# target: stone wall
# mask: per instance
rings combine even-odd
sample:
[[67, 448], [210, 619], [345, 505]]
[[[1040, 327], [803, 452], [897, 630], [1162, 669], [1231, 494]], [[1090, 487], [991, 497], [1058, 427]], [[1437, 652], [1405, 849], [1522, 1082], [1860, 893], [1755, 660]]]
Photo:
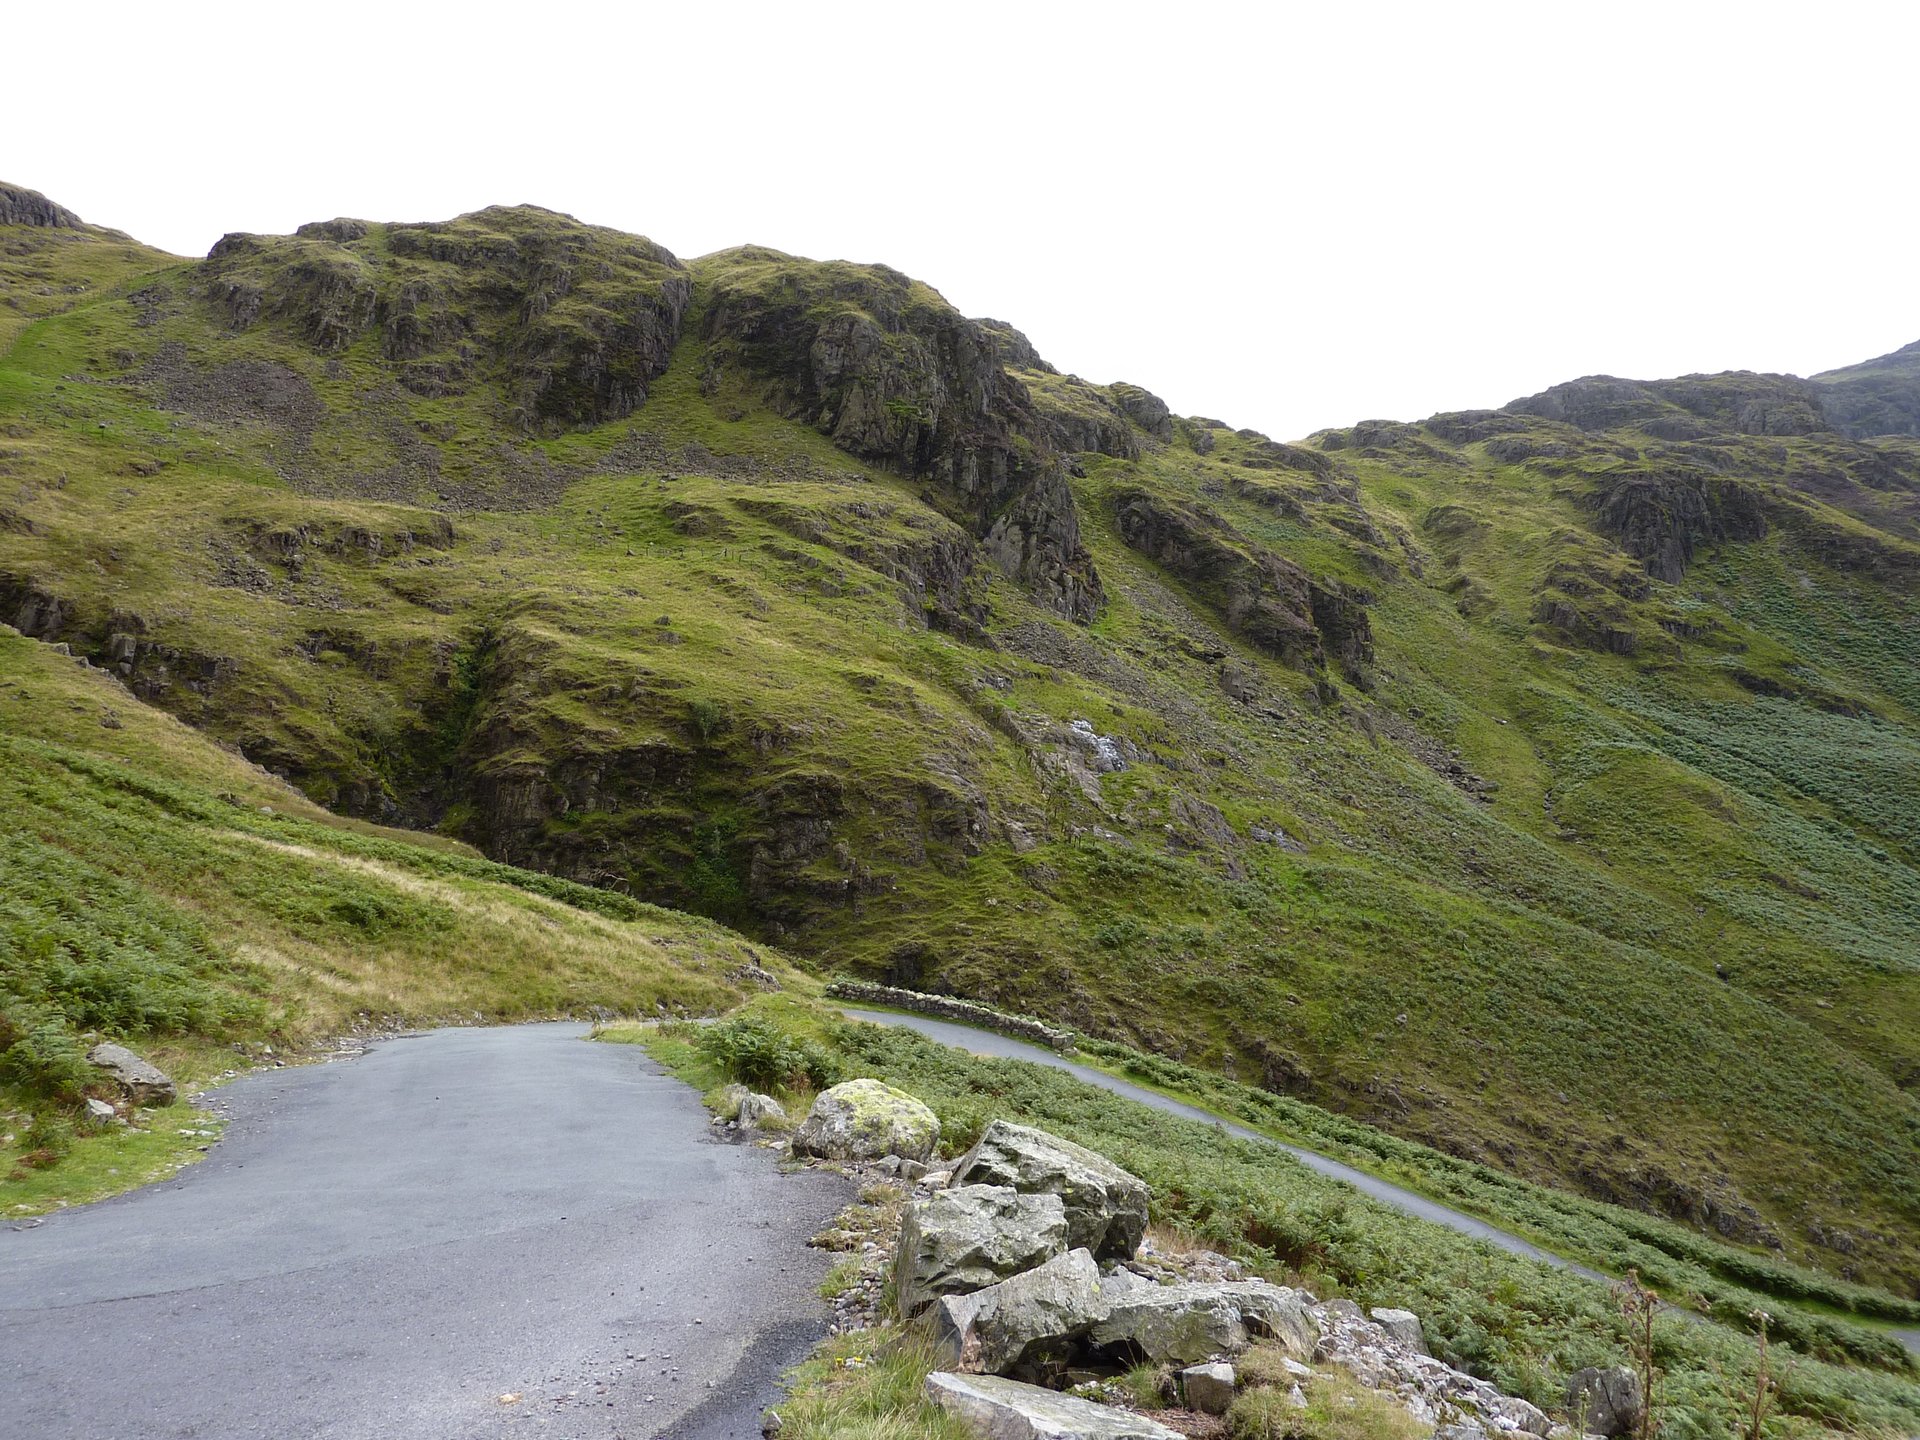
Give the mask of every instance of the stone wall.
[[827, 986], [824, 993], [830, 998], [890, 1007], [985, 1028], [1041, 1044], [1063, 1053], [1074, 1048], [1074, 1032], [1050, 1026], [1034, 1018], [1004, 1013], [978, 1003], [953, 997], [927, 994], [874, 983], [838, 979]]

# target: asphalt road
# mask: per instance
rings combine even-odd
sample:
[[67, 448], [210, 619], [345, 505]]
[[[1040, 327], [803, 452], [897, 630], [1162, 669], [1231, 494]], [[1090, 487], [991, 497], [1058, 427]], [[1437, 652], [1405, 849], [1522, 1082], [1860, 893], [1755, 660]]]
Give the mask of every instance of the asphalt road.
[[584, 1043], [584, 1025], [541, 1025], [437, 1032], [385, 1042], [357, 1060], [253, 1074], [218, 1092], [232, 1124], [206, 1160], [165, 1183], [0, 1234], [0, 1436], [7, 1440], [334, 1440], [540, 1436], [749, 1440], [778, 1375], [825, 1333], [828, 1313], [815, 1288], [832, 1259], [803, 1245], [848, 1198], [844, 1180], [816, 1171], [782, 1176], [769, 1152], [713, 1138], [698, 1098], [631, 1046]]

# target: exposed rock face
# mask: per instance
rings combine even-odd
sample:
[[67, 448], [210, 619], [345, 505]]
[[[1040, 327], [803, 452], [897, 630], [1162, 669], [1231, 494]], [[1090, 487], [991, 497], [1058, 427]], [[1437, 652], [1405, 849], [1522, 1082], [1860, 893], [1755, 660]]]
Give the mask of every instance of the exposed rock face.
[[1037, 371], [1049, 374], [1057, 373], [1053, 367], [1043, 359], [1025, 334], [1007, 322], [981, 317], [973, 322], [988, 334], [996, 360], [1006, 368]]
[[939, 1135], [939, 1121], [932, 1111], [916, 1098], [874, 1079], [855, 1079], [821, 1092], [791, 1141], [795, 1153], [842, 1161], [872, 1160], [891, 1155], [923, 1162], [930, 1158]]
[[1795, 377], [1733, 372], [1644, 383], [1607, 376], [1591, 376], [1564, 383], [1506, 406], [1507, 413], [1536, 416], [1590, 430], [1638, 427], [1666, 439], [1686, 439], [1708, 427], [1752, 435], [1802, 435], [1833, 428], [1823, 411], [1821, 387]]
[[1239, 1354], [1258, 1336], [1276, 1340], [1295, 1356], [1311, 1355], [1318, 1335], [1299, 1292], [1254, 1280], [1206, 1284], [1179, 1284], [1132, 1290], [1115, 1298], [1108, 1315], [1091, 1327], [1090, 1340], [1096, 1346], [1157, 1363], [1194, 1364], [1216, 1356]]
[[1759, 539], [1766, 534], [1767, 526], [1760, 493], [1738, 481], [1715, 476], [1678, 471], [1664, 474], [1631, 473], [1604, 478], [1589, 499], [1597, 527], [1645, 565], [1650, 576], [1669, 582], [1679, 582], [1698, 547], [1730, 541]]
[[996, 1376], [964, 1376], [935, 1371], [926, 1381], [926, 1395], [942, 1409], [967, 1423], [986, 1440], [1182, 1440], [1178, 1432], [1137, 1414]]
[[1149, 1192], [1145, 1183], [1097, 1153], [1039, 1130], [996, 1119], [977, 1143], [954, 1167], [953, 1184], [1009, 1186], [1024, 1193], [1052, 1193], [1064, 1202], [1068, 1247], [1091, 1249], [1096, 1256], [1130, 1257], [1138, 1247], [1147, 1225]]
[[1005, 1186], [961, 1185], [940, 1192], [909, 1207], [902, 1221], [894, 1262], [896, 1294], [901, 1315], [914, 1316], [942, 1295], [961, 1294], [979, 1289], [1050, 1260], [1065, 1250], [1067, 1228], [1064, 1204], [1056, 1194], [1023, 1194]]
[[1003, 1374], [1047, 1360], [1064, 1360], [1070, 1356], [1074, 1342], [1106, 1313], [1103, 1279], [1089, 1251], [1080, 1248], [969, 1294], [943, 1296], [932, 1311], [932, 1331], [942, 1364], [966, 1372]]
[[89, 1063], [102, 1070], [119, 1085], [131, 1102], [137, 1106], [170, 1106], [178, 1096], [174, 1081], [157, 1067], [120, 1045], [102, 1042], [89, 1050], [86, 1057]]
[[1179, 505], [1140, 489], [1122, 494], [1117, 519], [1123, 541], [1187, 582], [1220, 611], [1230, 628], [1292, 666], [1317, 668], [1330, 656], [1356, 672], [1372, 661], [1373, 649], [1365, 595], [1332, 580], [1316, 580], [1294, 563], [1251, 541], [1216, 513], [1194, 506]]
[[1614, 1437], [1634, 1433], [1646, 1408], [1639, 1376], [1627, 1366], [1602, 1368], [1590, 1367], [1579, 1371], [1570, 1377], [1566, 1389], [1565, 1408], [1583, 1433]]
[[371, 244], [367, 222], [338, 220], [303, 226], [293, 238], [230, 234], [214, 245], [200, 278], [200, 292], [237, 331], [268, 319], [287, 323], [320, 352], [338, 352], [372, 329], [407, 389], [429, 396], [463, 393], [482, 380], [502, 375], [509, 416], [526, 430], [549, 430], [600, 423], [632, 413], [665, 368], [692, 293], [692, 281], [672, 253], [643, 238], [590, 226], [536, 207], [494, 207], [449, 222], [384, 226], [386, 254]]
[[74, 213], [55, 203], [39, 192], [21, 187], [0, 183], [0, 225], [18, 225], [42, 228], [85, 229], [84, 222]]
[[1170, 410], [1163, 400], [1139, 386], [1119, 381], [1109, 388], [1121, 410], [1131, 421], [1149, 434], [1161, 440], [1169, 440], [1173, 437], [1174, 429]]
[[967, 320], [936, 294], [888, 267], [815, 264], [749, 246], [703, 260], [702, 279], [711, 289], [702, 325], [709, 348], [708, 388], [715, 391], [734, 375], [746, 378], [782, 413], [807, 420], [847, 452], [933, 484], [944, 507], [984, 541], [994, 563], [1062, 614], [1087, 620], [1102, 603], [1101, 585], [1080, 537], [1077, 511], [1043, 423], [1024, 384], [1008, 373], [1001, 356], [1031, 351], [1009, 331]]

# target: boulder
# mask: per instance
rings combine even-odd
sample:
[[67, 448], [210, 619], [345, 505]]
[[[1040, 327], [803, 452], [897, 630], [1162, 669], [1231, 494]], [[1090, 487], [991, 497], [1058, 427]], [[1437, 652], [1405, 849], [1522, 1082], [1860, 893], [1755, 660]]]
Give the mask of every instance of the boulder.
[[741, 1129], [786, 1128], [789, 1118], [783, 1106], [772, 1097], [758, 1093], [749, 1093], [741, 1099], [737, 1108], [736, 1119]]
[[1566, 1389], [1565, 1407], [1569, 1417], [1584, 1433], [1615, 1437], [1631, 1433], [1637, 1428], [1644, 1411], [1644, 1400], [1639, 1376], [1630, 1367], [1587, 1367], [1570, 1376]]
[[931, 1312], [931, 1329], [940, 1363], [967, 1372], [1006, 1373], [1022, 1363], [1064, 1357], [1073, 1340], [1107, 1312], [1101, 1277], [1090, 1253], [1081, 1248], [969, 1294], [942, 1296]]
[[874, 1079], [865, 1078], [848, 1081], [820, 1093], [792, 1139], [794, 1153], [842, 1161], [874, 1160], [889, 1154], [924, 1162], [931, 1157], [941, 1129], [936, 1115], [917, 1098]]
[[1113, 1297], [1108, 1316], [1094, 1325], [1089, 1336], [1096, 1346], [1119, 1350], [1152, 1362], [1188, 1365], [1244, 1351], [1255, 1337], [1271, 1338], [1293, 1355], [1311, 1354], [1318, 1335], [1298, 1293], [1260, 1280], [1206, 1284], [1180, 1284], [1128, 1291]]
[[1099, 1154], [1039, 1130], [996, 1119], [953, 1170], [953, 1184], [1007, 1185], [1024, 1193], [1058, 1194], [1066, 1207], [1068, 1247], [1091, 1249], [1097, 1257], [1129, 1257], [1137, 1250], [1147, 1224], [1149, 1191], [1145, 1183]]
[[1180, 1372], [1182, 1394], [1189, 1409], [1209, 1414], [1224, 1414], [1234, 1401], [1237, 1385], [1237, 1373], [1231, 1364], [1217, 1362], [1187, 1367]]
[[931, 1401], [966, 1424], [986, 1440], [1180, 1440], [1178, 1432], [1135, 1413], [995, 1376], [963, 1376], [937, 1371], [927, 1376], [926, 1393]]
[[939, 1191], [909, 1207], [903, 1218], [894, 1257], [894, 1281], [900, 1314], [915, 1316], [941, 1296], [974, 1291], [1046, 1262], [1066, 1250], [1066, 1220], [1063, 1202], [1053, 1194], [1025, 1195], [1005, 1186], [969, 1185]]
[[86, 1057], [89, 1063], [107, 1073], [122, 1089], [133, 1104], [163, 1106], [172, 1104], [177, 1097], [176, 1083], [162, 1071], [124, 1047], [110, 1043], [101, 1043], [89, 1050]]
[[1419, 1317], [1412, 1312], [1402, 1309], [1376, 1307], [1370, 1311], [1371, 1319], [1383, 1329], [1390, 1338], [1411, 1350], [1423, 1355], [1429, 1354], [1424, 1338], [1423, 1329]]

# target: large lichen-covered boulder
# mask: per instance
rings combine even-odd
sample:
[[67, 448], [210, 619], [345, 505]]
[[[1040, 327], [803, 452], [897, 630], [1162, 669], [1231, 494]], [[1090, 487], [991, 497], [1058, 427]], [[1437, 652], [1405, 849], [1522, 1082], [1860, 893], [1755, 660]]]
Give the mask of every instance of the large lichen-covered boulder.
[[972, 1292], [1048, 1261], [1065, 1250], [1067, 1229], [1064, 1204], [1056, 1194], [1022, 1194], [1008, 1186], [968, 1185], [939, 1191], [910, 1207], [904, 1215], [894, 1255], [894, 1281], [900, 1313], [911, 1318], [943, 1295]]
[[938, 1407], [966, 1423], [985, 1440], [1181, 1440], [1178, 1432], [1138, 1414], [1001, 1377], [984, 1375], [965, 1376], [935, 1371], [927, 1377], [926, 1394]]
[[1049, 1259], [1047, 1263], [971, 1293], [943, 1296], [930, 1312], [931, 1328], [939, 1362], [959, 1371], [1006, 1373], [1018, 1366], [1067, 1357], [1073, 1345], [1108, 1310], [1104, 1282], [1090, 1252], [1080, 1249]]
[[175, 1082], [157, 1067], [120, 1045], [102, 1042], [89, 1050], [86, 1058], [91, 1065], [103, 1071], [117, 1084], [135, 1106], [170, 1106], [178, 1096]]
[[954, 1185], [983, 1184], [1009, 1186], [1024, 1193], [1057, 1193], [1065, 1205], [1068, 1247], [1089, 1249], [1098, 1257], [1131, 1257], [1138, 1247], [1147, 1226], [1149, 1191], [1145, 1182], [1091, 1150], [1036, 1129], [998, 1120], [989, 1125], [977, 1144], [954, 1166]]
[[794, 1153], [842, 1161], [874, 1160], [891, 1154], [922, 1162], [930, 1159], [940, 1133], [939, 1121], [932, 1111], [917, 1098], [875, 1079], [865, 1078], [842, 1083], [820, 1093], [792, 1139]]
[[1312, 1355], [1318, 1332], [1299, 1293], [1260, 1280], [1205, 1284], [1190, 1283], [1135, 1290], [1114, 1296], [1107, 1316], [1094, 1324], [1088, 1335], [1094, 1345], [1153, 1362], [1189, 1365], [1220, 1355], [1234, 1355], [1244, 1351], [1255, 1337], [1273, 1339], [1298, 1358]]

